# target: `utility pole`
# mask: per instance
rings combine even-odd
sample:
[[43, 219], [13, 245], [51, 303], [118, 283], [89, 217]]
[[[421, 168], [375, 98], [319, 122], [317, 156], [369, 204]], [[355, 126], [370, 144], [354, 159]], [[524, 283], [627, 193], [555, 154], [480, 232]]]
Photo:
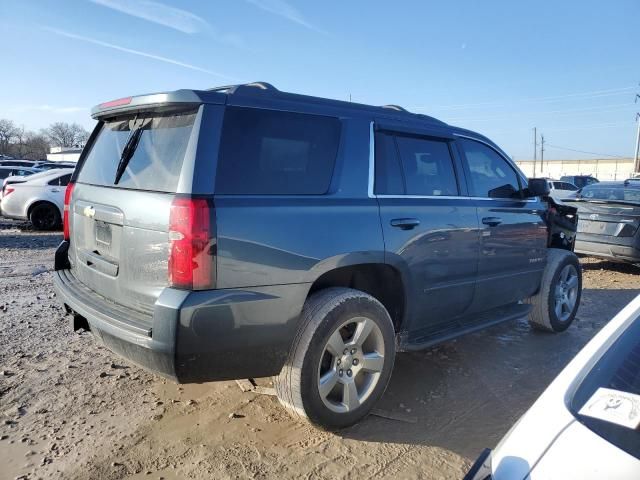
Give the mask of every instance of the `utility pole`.
[[544, 145], [545, 141], [544, 136], [545, 135], [541, 134], [541, 143], [540, 141], [541, 149], [540, 151], [541, 155], [541, 173], [543, 172], [544, 168]]
[[533, 176], [535, 179], [536, 175], [536, 170], [537, 150], [537, 130], [535, 126], [533, 129], [534, 138], [533, 141], [533, 148], [534, 146], [533, 155]]
[[640, 113], [636, 113], [636, 120], [638, 124], [636, 140], [636, 143], [634, 159], [634, 166], [635, 173], [636, 173], [640, 172], [639, 156], [640, 150]]
[[[639, 157], [640, 143], [640, 113], [636, 113], [636, 119], [638, 126], [636, 138], [636, 142], [634, 158], [634, 173], [639, 173], [640, 171]], [[640, 100], [640, 94], [636, 94], [635, 100], [636, 104], [639, 98]]]

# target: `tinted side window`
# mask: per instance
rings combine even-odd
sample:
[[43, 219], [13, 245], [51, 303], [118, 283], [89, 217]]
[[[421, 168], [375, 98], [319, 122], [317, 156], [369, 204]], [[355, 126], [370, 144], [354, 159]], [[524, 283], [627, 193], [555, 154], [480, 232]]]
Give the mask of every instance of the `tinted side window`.
[[59, 186], [67, 186], [70, 180], [72, 174], [68, 174], [52, 180], [48, 183], [48, 185]]
[[413, 137], [397, 136], [396, 139], [404, 171], [406, 186], [406, 193], [410, 195], [441, 196], [452, 196], [459, 195], [450, 150], [447, 142]]
[[577, 187], [582, 188], [589, 184], [585, 178], [578, 177], [574, 177], [574, 182], [573, 182]]
[[471, 187], [474, 196], [486, 198], [521, 198], [518, 176], [515, 171], [504, 158], [491, 148], [479, 142], [462, 138], [461, 143], [464, 150], [469, 171]]
[[340, 121], [336, 118], [296, 113], [245, 108], [228, 107], [225, 113], [216, 179], [216, 194], [323, 194], [328, 191], [338, 150], [341, 128]]
[[375, 183], [374, 192], [377, 194], [397, 195], [404, 194], [404, 182], [398, 157], [395, 141], [392, 135], [384, 133], [376, 133], [375, 142]]

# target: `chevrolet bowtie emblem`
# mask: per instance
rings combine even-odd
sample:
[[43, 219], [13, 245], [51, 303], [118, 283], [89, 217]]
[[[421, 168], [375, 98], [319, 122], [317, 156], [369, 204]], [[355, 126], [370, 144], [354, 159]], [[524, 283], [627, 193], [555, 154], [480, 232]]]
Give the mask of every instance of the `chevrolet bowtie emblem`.
[[84, 208], [83, 212], [84, 216], [91, 218], [93, 218], [95, 215], [95, 208], [91, 206], [88, 206]]

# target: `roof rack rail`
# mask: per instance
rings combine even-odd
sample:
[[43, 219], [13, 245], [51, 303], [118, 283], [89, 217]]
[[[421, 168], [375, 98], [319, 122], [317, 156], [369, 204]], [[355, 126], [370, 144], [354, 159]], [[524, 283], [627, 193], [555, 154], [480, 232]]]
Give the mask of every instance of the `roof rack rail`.
[[257, 90], [261, 90], [273, 92], [279, 91], [272, 85], [266, 82], [259, 81], [257, 82], [252, 82], [244, 84], [229, 85], [225, 86], [215, 87], [207, 90], [210, 91], [214, 91], [224, 93], [246, 93], [247, 91], [254, 92]]
[[402, 112], [410, 113], [409, 111], [402, 107], [398, 105], [393, 104], [389, 104], [387, 105], [383, 105], [381, 108], [389, 109]]

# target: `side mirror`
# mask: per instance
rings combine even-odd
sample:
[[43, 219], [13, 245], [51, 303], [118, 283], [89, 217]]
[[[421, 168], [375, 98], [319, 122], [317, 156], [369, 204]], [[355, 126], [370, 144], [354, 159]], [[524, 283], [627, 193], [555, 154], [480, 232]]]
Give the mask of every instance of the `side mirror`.
[[549, 195], [550, 191], [548, 183], [546, 179], [542, 178], [532, 178], [528, 180], [528, 185], [524, 192], [526, 198], [539, 197], [544, 197]]

